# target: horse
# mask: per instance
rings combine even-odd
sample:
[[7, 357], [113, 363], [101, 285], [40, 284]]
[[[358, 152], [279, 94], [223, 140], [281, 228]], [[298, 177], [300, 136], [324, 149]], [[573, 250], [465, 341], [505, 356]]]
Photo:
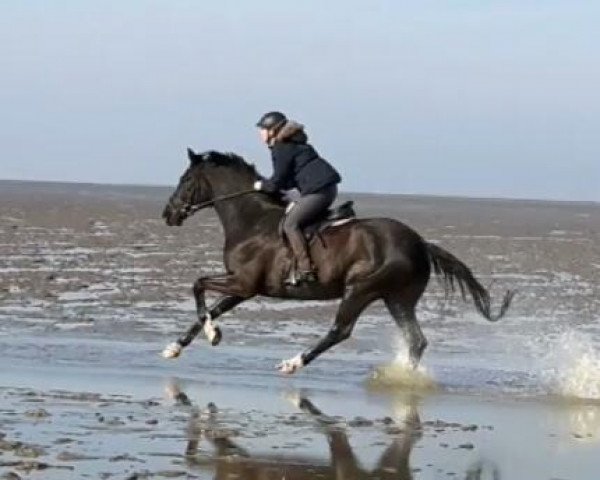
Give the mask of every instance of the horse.
[[[217, 345], [222, 337], [221, 329], [213, 322], [216, 318], [243, 302], [258, 295], [282, 299], [313, 300], [341, 299], [332, 327], [316, 344], [277, 366], [282, 373], [291, 374], [308, 365], [325, 351], [349, 338], [362, 311], [375, 300], [382, 300], [403, 334], [409, 350], [409, 367], [416, 369], [428, 344], [416, 317], [416, 306], [429, 281], [432, 270], [441, 279], [447, 292], [454, 292], [457, 284], [464, 300], [468, 291], [478, 312], [489, 321], [496, 321], [505, 315], [515, 293], [509, 290], [505, 293], [498, 313], [492, 314], [490, 294], [475, 277], [469, 267], [442, 247], [426, 241], [414, 230], [397, 220], [389, 218], [358, 218], [324, 228], [309, 243], [311, 257], [317, 269], [318, 281], [289, 286], [286, 280], [293, 261], [292, 254], [278, 228], [287, 207], [281, 199], [253, 189], [253, 183], [261, 177], [254, 167], [236, 154], [211, 151], [198, 154], [188, 148], [189, 164], [161, 214], [168, 226], [180, 226], [191, 214], [213, 206], [221, 222], [225, 236], [223, 254], [225, 273], [197, 278], [193, 285], [197, 319], [182, 336], [162, 350], [164, 358], [176, 358], [203, 329], [211, 345]], [[211, 308], [206, 308], [205, 291], [211, 291], [222, 295]]]

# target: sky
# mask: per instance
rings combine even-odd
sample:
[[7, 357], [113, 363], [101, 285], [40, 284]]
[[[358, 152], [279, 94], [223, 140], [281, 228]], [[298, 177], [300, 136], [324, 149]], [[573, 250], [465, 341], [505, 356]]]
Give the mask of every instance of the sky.
[[263, 112], [277, 108], [306, 125], [313, 146], [343, 174], [342, 191], [600, 201], [600, 2], [571, 0], [333, 1], [167, 1], [3, 0], [0, 6], [0, 179], [16, 179], [174, 185], [187, 164], [186, 149], [234, 151], [255, 163], [264, 176], [271, 173], [270, 153], [259, 141], [254, 123]]

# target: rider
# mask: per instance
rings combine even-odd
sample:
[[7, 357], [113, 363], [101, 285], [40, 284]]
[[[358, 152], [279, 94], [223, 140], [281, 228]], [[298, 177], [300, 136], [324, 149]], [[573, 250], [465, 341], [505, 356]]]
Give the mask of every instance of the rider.
[[297, 268], [296, 283], [317, 281], [316, 273], [311, 261], [309, 250], [302, 232], [302, 228], [309, 225], [328, 209], [337, 196], [337, 185], [341, 180], [339, 173], [325, 160], [315, 150], [308, 142], [308, 138], [303, 125], [287, 119], [282, 112], [272, 111], [263, 115], [256, 125], [260, 130], [260, 138], [270, 148], [273, 162], [273, 174], [270, 178], [257, 181], [254, 185], [255, 189], [272, 193], [282, 190], [297, 188], [301, 195], [286, 215], [283, 225], [283, 229], [287, 237], [296, 260]]

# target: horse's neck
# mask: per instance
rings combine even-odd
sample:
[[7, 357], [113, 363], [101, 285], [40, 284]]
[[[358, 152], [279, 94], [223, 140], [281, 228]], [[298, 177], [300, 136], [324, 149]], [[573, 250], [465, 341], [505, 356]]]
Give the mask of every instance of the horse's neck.
[[[215, 202], [215, 209], [223, 226], [226, 242], [228, 244], [235, 244], [248, 238], [256, 233], [255, 225], [267, 216], [274, 218], [279, 218], [284, 214], [284, 209], [267, 200], [264, 193], [254, 192], [235, 198]], [[225, 189], [213, 189], [213, 193], [216, 198], [220, 196], [238, 192], [248, 190], [248, 186], [242, 185], [242, 186], [223, 188]]]

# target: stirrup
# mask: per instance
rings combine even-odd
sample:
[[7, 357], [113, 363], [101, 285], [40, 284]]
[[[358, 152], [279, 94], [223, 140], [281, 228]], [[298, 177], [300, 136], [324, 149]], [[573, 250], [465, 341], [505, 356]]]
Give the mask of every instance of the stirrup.
[[315, 270], [310, 270], [306, 271], [301, 271], [297, 279], [297, 281], [300, 283], [304, 282], [309, 283], [314, 283], [318, 282], [318, 278], [317, 273]]
[[290, 274], [290, 275], [284, 282], [286, 285], [295, 286], [299, 285], [303, 283], [314, 283], [318, 282], [318, 276], [314, 270], [302, 271], [298, 272], [294, 269]]

